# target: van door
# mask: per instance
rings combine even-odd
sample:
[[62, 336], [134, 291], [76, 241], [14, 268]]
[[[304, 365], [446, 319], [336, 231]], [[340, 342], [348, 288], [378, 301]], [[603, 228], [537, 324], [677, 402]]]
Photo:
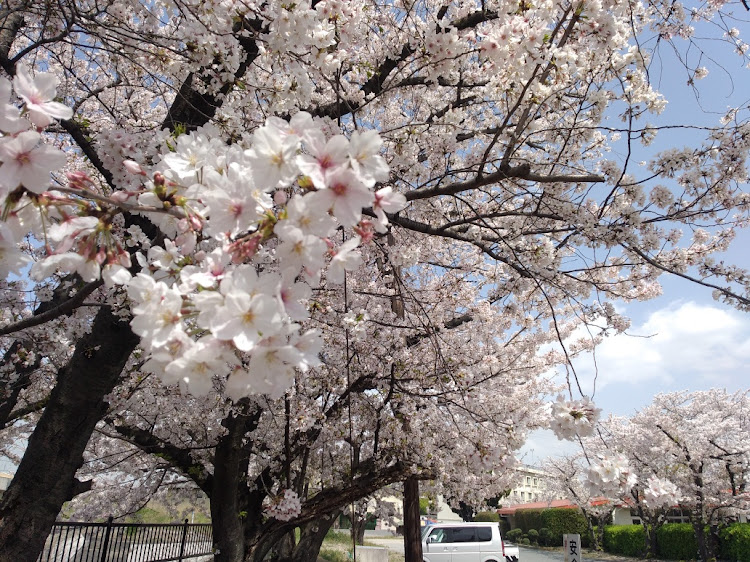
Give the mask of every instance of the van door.
[[430, 562], [451, 562], [452, 550], [453, 545], [451, 541], [451, 537], [453, 529], [449, 528], [442, 528], [435, 526], [425, 538], [423, 545], [423, 552], [424, 558]]
[[477, 527], [469, 526], [457, 527], [452, 528], [453, 533], [452, 538], [452, 555], [451, 562], [478, 562], [481, 560], [480, 549], [480, 543], [477, 536]]

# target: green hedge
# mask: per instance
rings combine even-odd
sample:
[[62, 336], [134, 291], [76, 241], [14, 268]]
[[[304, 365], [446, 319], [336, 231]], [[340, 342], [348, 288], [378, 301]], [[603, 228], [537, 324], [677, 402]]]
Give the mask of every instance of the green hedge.
[[474, 522], [500, 522], [500, 517], [498, 513], [490, 511], [483, 511], [477, 513], [474, 518]]
[[727, 560], [743, 562], [750, 562], [750, 523], [737, 523], [724, 528], [719, 531], [721, 550], [721, 558]]
[[657, 530], [657, 543], [658, 553], [660, 557], [670, 560], [691, 560], [696, 559], [698, 548], [696, 537], [692, 525], [688, 523], [672, 523], [670, 524], [665, 524]]
[[523, 531], [524, 535], [531, 529], [538, 529], [544, 526], [542, 523], [542, 512], [545, 510], [539, 509], [520, 509], [515, 511], [515, 526]]
[[557, 546], [562, 546], [562, 536], [565, 534], [580, 534], [583, 547], [589, 546], [589, 538], [588, 527], [586, 519], [582, 512], [578, 509], [567, 509], [549, 509], [545, 510], [542, 516], [543, 524], [540, 526], [548, 528], [552, 539]]
[[642, 525], [611, 525], [604, 528], [604, 550], [611, 553], [627, 556], [638, 556], [642, 555], [645, 549], [645, 533]]
[[549, 541], [549, 546], [562, 546], [563, 534], [580, 534], [582, 546], [589, 546], [588, 528], [585, 516], [578, 508], [548, 508], [546, 509], [520, 509], [515, 512], [515, 526], [520, 529], [526, 534], [533, 529], [538, 531], [543, 528], [548, 529], [545, 534]]

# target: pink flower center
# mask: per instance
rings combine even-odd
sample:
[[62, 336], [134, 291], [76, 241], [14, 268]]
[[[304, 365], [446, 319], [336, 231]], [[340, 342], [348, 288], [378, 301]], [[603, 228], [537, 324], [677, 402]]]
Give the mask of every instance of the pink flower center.
[[233, 203], [230, 207], [230, 211], [233, 217], [236, 219], [240, 217], [243, 211], [243, 205], [240, 203]]
[[346, 194], [348, 187], [346, 184], [340, 183], [336, 183], [329, 188], [338, 196], [343, 196]]
[[321, 168], [321, 169], [326, 170], [334, 166], [334, 163], [330, 155], [327, 154], [322, 156], [318, 161]]

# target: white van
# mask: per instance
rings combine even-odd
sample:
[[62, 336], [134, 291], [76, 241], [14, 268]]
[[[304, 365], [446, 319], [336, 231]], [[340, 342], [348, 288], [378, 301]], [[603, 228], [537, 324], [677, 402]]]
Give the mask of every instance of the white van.
[[[474, 522], [472, 523], [441, 523], [425, 526], [422, 530], [422, 542], [423, 558], [425, 562], [506, 562], [506, 554], [498, 523], [488, 522]], [[513, 559], [518, 560], [518, 553], [514, 552], [514, 556], [509, 558], [508, 562]]]

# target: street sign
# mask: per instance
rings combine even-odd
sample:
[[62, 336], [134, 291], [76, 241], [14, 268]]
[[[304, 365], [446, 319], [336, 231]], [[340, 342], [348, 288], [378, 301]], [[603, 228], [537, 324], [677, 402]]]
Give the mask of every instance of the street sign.
[[582, 558], [581, 553], [581, 549], [580, 534], [564, 534], [563, 537], [564, 559], [565, 562], [581, 562]]

